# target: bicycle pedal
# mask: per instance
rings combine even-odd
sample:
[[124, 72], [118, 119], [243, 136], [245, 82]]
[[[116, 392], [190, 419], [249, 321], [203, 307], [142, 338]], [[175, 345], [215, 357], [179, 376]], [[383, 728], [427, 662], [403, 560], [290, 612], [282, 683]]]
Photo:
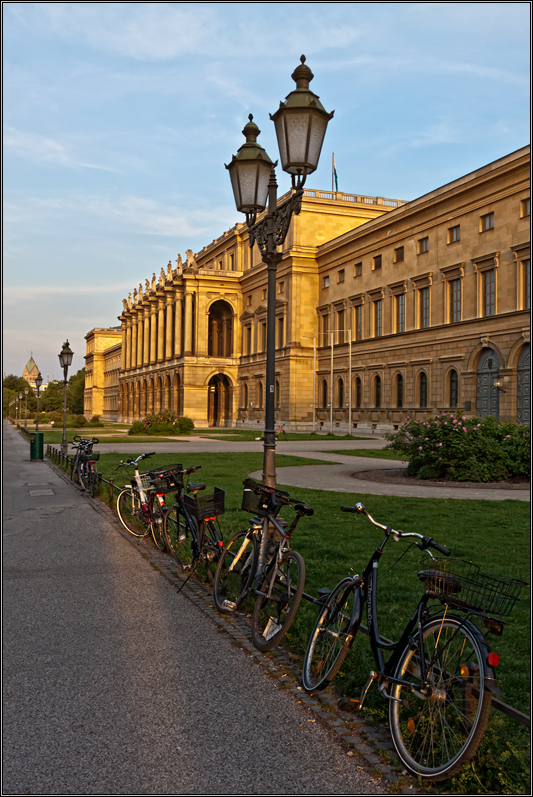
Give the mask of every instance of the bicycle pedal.
[[344, 696], [339, 699], [338, 704], [338, 708], [344, 710], [348, 710], [357, 711], [362, 708], [362, 703], [360, 699], [356, 698], [351, 698]]
[[187, 565], [183, 565], [182, 569], [185, 573], [186, 570], [187, 572], [192, 570], [192, 565], [190, 564], [185, 564]]
[[223, 602], [223, 607], [229, 610], [233, 611], [237, 608], [237, 604], [234, 602], [225, 599]]

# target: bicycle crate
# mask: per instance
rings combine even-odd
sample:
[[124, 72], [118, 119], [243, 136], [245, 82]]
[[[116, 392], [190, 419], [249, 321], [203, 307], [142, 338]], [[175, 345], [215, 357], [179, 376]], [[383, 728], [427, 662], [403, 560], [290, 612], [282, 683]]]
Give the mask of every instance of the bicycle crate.
[[162, 469], [149, 471], [141, 475], [141, 480], [144, 476], [148, 475], [153, 484], [147, 486], [153, 486], [157, 494], [165, 494], [169, 492], [175, 492], [179, 490], [183, 487], [183, 483], [181, 475], [183, 468], [183, 464], [178, 464]]
[[433, 560], [429, 558], [423, 561], [430, 568], [423, 572], [426, 592], [455, 607], [476, 612], [485, 615], [494, 615], [505, 616], [509, 615], [526, 583], [516, 579], [502, 580], [480, 573], [479, 566], [460, 559], [441, 559]]
[[187, 495], [183, 495], [183, 500], [189, 512], [199, 521], [203, 521], [217, 517], [225, 513], [225, 491], [215, 486], [213, 494], [199, 494], [195, 497]]
[[89, 453], [84, 453], [80, 455], [80, 461], [84, 462], [88, 462], [89, 461], [94, 462], [99, 460], [100, 452], [93, 452]]
[[283, 491], [275, 490], [277, 508], [273, 509], [271, 496], [256, 492], [252, 489], [245, 487], [242, 500], [241, 509], [259, 516], [263, 517], [269, 514], [277, 515], [280, 509], [280, 504], [285, 504], [290, 495]]

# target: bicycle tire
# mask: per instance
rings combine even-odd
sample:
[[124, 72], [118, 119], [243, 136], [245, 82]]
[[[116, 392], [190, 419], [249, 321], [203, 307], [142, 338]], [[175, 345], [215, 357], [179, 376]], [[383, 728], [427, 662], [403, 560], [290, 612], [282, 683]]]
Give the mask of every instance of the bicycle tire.
[[116, 506], [118, 516], [122, 524], [133, 536], [141, 538], [150, 533], [151, 527], [146, 523], [142, 509], [140, 499], [136, 491], [132, 494], [131, 488], [125, 488], [118, 494]]
[[354, 633], [352, 626], [352, 619], [354, 615], [354, 604], [360, 593], [352, 578], [348, 577], [340, 581], [329, 595], [324, 605], [320, 608], [314, 628], [309, 640], [303, 663], [302, 684], [307, 692], [321, 691], [331, 683], [339, 671], [353, 643]]
[[[179, 565], [183, 569], [189, 569], [197, 555], [197, 547], [196, 528], [192, 529], [186, 516], [178, 505], [174, 505], [165, 513], [163, 527], [166, 544], [168, 551]], [[194, 523], [193, 518], [190, 522]]]
[[288, 631], [296, 615], [304, 589], [305, 577], [305, 564], [301, 555], [293, 551], [288, 551], [283, 554], [281, 561], [277, 563], [277, 572], [270, 590], [270, 575], [271, 577], [275, 563], [274, 559], [269, 567], [260, 590], [266, 593], [270, 591], [270, 595], [266, 594], [259, 594], [256, 600], [252, 617], [252, 640], [257, 649], [264, 651], [268, 651], [280, 643]]
[[164, 532], [164, 519], [165, 511], [161, 506], [157, 497], [154, 497], [152, 505], [152, 518], [151, 529], [153, 541], [158, 549], [163, 552], [167, 550], [166, 540]]
[[[259, 547], [257, 536], [250, 528], [236, 532], [230, 539], [224, 548], [218, 561], [214, 579], [213, 595], [216, 607], [222, 613], [231, 613], [241, 607], [250, 591], [257, 566]], [[240, 556], [234, 569], [232, 565], [240, 552]]]
[[[473, 757], [481, 741], [489, 718], [492, 696], [484, 687], [485, 659], [485, 645], [479, 642], [480, 632], [465, 618], [451, 616], [431, 619], [422, 629], [425, 654], [428, 661], [428, 681], [435, 691], [430, 699], [415, 695], [407, 688], [397, 685], [392, 687], [389, 711], [389, 720], [393, 741], [399, 757], [409, 772], [434, 781], [447, 779], [460, 770], [465, 763]], [[400, 657], [395, 676], [410, 681], [419, 691], [423, 684], [420, 677], [420, 651], [407, 646]]]
[[89, 484], [88, 473], [88, 466], [86, 462], [81, 462], [78, 467], [79, 467], [79, 483], [83, 489], [83, 490], [88, 491]]
[[214, 585], [215, 574], [222, 551], [222, 539], [215, 521], [210, 520], [205, 522], [204, 531], [204, 544], [201, 554], [207, 577], [211, 585]]
[[80, 464], [79, 461], [74, 460], [74, 464], [73, 467], [71, 471], [71, 481], [75, 484], [79, 484], [79, 468]]
[[93, 499], [95, 495], [96, 481], [96, 474], [93, 469], [94, 468], [90, 468], [89, 475], [89, 484], [90, 494]]

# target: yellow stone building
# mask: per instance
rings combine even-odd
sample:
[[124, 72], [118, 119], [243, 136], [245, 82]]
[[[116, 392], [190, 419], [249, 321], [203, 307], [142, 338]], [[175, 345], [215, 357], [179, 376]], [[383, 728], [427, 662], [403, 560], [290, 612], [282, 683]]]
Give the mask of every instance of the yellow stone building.
[[[293, 217], [277, 272], [276, 301], [276, 418], [292, 429], [385, 430], [394, 428], [407, 416], [423, 418], [443, 409], [461, 408], [467, 415], [495, 415], [524, 422], [529, 418], [530, 152], [527, 146], [410, 202], [306, 189], [300, 215]], [[118, 419], [130, 422], [151, 411], [169, 408], [192, 418], [197, 426], [262, 427], [264, 415], [266, 351], [266, 269], [255, 246], [250, 250], [247, 225], [239, 223], [194, 255], [189, 249], [185, 263], [179, 258], [123, 300]]]
[[118, 421], [119, 417], [119, 377], [121, 361], [122, 339], [121, 327], [110, 328], [93, 328], [86, 336], [84, 407], [84, 415], [89, 419], [96, 415], [106, 420]]

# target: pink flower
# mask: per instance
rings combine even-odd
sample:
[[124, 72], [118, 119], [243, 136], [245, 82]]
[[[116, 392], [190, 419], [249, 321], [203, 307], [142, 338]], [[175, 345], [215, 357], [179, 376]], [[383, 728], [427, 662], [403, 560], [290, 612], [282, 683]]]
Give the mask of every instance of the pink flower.
[[419, 446], [419, 450], [422, 450], [422, 446]]
[[463, 431], [466, 432], [467, 432], [467, 431], [466, 427], [463, 427]]
[[454, 419], [453, 422], [454, 424], [457, 423], [457, 419]]
[[462, 420], [466, 420], [466, 417], [464, 416], [462, 416]]
[[439, 461], [443, 460], [441, 459], [443, 458], [439, 457]]

